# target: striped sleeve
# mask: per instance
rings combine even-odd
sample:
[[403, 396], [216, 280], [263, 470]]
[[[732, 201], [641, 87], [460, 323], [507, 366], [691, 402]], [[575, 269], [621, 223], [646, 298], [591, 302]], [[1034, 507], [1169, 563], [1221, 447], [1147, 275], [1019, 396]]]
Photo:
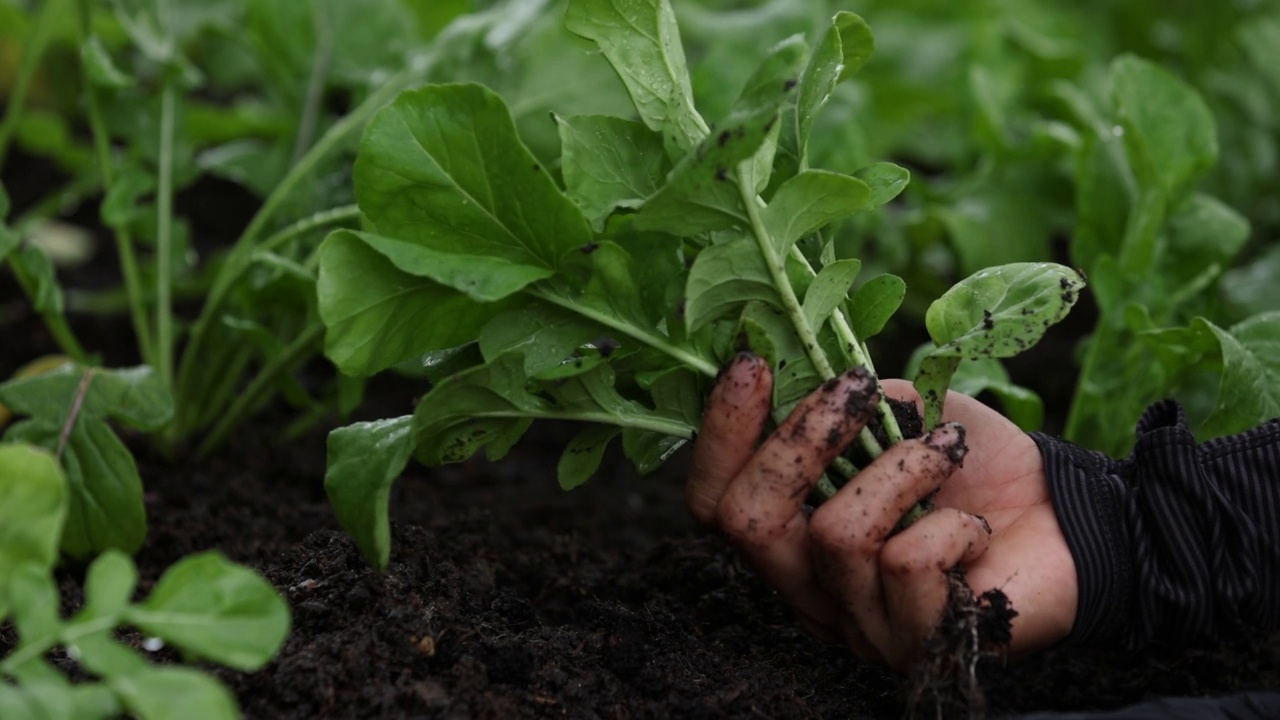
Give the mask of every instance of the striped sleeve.
[[1179, 404], [1166, 400], [1149, 408], [1138, 425], [1138, 440], [1129, 459], [1115, 460], [1045, 435], [1032, 434], [1040, 449], [1056, 513], [1076, 563], [1080, 583], [1077, 617], [1068, 643], [1091, 645], [1120, 645], [1134, 649], [1156, 642], [1182, 644], [1280, 628], [1280, 419], [1244, 433], [1199, 444], [1195, 441]]

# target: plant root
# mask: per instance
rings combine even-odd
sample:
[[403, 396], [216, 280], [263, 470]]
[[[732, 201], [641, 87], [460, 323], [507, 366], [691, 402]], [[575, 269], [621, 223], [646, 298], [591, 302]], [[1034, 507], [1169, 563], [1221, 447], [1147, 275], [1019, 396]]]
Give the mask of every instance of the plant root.
[[962, 568], [953, 568], [948, 574], [948, 601], [941, 621], [926, 643], [923, 655], [913, 669], [909, 684], [906, 718], [922, 718], [983, 720], [986, 712], [986, 699], [978, 678], [978, 663], [985, 660], [1002, 660], [1011, 640], [1012, 619], [1018, 615], [1001, 589], [992, 589], [976, 596], [967, 583]]

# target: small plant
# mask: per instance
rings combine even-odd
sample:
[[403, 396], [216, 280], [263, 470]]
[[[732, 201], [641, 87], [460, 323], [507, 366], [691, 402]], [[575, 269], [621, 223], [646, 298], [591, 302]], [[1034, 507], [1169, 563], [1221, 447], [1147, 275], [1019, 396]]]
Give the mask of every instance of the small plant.
[[[194, 717], [214, 719], [239, 718], [238, 704], [226, 688], [209, 674], [191, 667], [155, 665], [113, 635], [120, 626], [130, 626], [153, 638], [143, 646], [169, 644], [188, 656], [247, 671], [259, 669], [278, 651], [290, 626], [288, 607], [264, 579], [215, 552], [192, 555], [178, 562], [161, 577], [145, 601], [133, 602], [138, 573], [129, 557], [115, 550], [104, 553], [89, 566], [84, 587], [85, 605], [70, 618], [59, 618], [59, 600], [52, 573], [72, 493], [54, 455], [27, 444], [0, 445], [0, 621], [12, 620], [19, 644], [0, 660], [0, 718], [111, 718], [127, 712], [143, 720], [164, 720]], [[73, 684], [47, 655], [59, 649], [94, 681]]]

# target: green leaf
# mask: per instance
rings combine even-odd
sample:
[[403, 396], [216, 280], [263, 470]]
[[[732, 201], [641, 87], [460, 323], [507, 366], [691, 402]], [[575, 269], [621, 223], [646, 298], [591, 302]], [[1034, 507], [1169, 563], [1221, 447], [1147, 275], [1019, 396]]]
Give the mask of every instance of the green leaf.
[[843, 57], [843, 65], [838, 80], [843, 81], [859, 70], [869, 59], [875, 51], [875, 41], [869, 26], [860, 16], [846, 11], [837, 12], [832, 24], [839, 30]]
[[539, 279], [550, 277], [565, 253], [590, 243], [591, 231], [579, 208], [557, 188], [547, 173], [520, 140], [504, 102], [490, 90], [476, 85], [436, 85], [402, 93], [393, 103], [378, 113], [367, 127], [354, 171], [359, 206], [380, 233], [365, 240], [393, 260], [402, 271], [429, 278], [484, 302], [500, 299]]
[[1218, 155], [1217, 132], [1212, 113], [1197, 92], [1170, 72], [1151, 62], [1132, 55], [1123, 55], [1111, 67], [1114, 99], [1124, 131], [1124, 141], [1131, 165], [1140, 183], [1149, 187], [1157, 187], [1168, 197], [1175, 195], [1216, 163]]
[[1124, 158], [1121, 142], [1110, 133], [1099, 135], [1088, 135], [1078, 155], [1076, 167], [1076, 211], [1078, 219], [1070, 249], [1073, 261], [1092, 275], [1098, 258], [1105, 253], [1116, 254], [1116, 247], [1124, 236], [1131, 206], [1135, 200], [1134, 182]]
[[135, 84], [135, 80], [117, 68], [101, 41], [100, 37], [93, 35], [84, 44], [81, 48], [81, 62], [90, 81], [100, 87], [116, 90], [131, 87]]
[[599, 116], [556, 117], [562, 146], [561, 169], [569, 196], [574, 199], [597, 230], [603, 229], [605, 221], [618, 207], [635, 208], [664, 184], [670, 164], [663, 150], [661, 137], [640, 123], [615, 117]]
[[762, 214], [763, 222], [780, 256], [784, 256], [798, 239], [816, 231], [834, 221], [848, 216], [867, 206], [871, 189], [862, 181], [850, 176], [818, 170], [807, 170], [790, 179], [778, 189]]
[[57, 280], [55, 269], [47, 254], [38, 247], [31, 245], [23, 245], [12, 250], [8, 256], [8, 261], [14, 268], [16, 272], [31, 278], [34, 286], [32, 301], [33, 308], [37, 313], [59, 315], [63, 313], [65, 304], [62, 290]]
[[8, 583], [17, 567], [27, 562], [51, 569], [55, 563], [67, 505], [67, 482], [53, 456], [42, 450], [27, 445], [7, 444], [0, 447], [0, 619], [8, 615]]
[[685, 321], [690, 332], [695, 332], [712, 321], [739, 308], [743, 303], [755, 300], [781, 308], [781, 300], [768, 268], [758, 248], [751, 242], [740, 240], [712, 246], [701, 251], [695, 259], [688, 278], [686, 288]]
[[[748, 79], [740, 96], [733, 107], [732, 115], [746, 115], [766, 111], [780, 110], [787, 102], [778, 103], [777, 98], [780, 94], [789, 100], [794, 94], [808, 50], [802, 35], [793, 35], [771, 48], [759, 66]], [[749, 160], [739, 165], [738, 170], [739, 181], [754, 194], [762, 193], [768, 185], [773, 169], [781, 127], [780, 123], [775, 123], [768, 131], [762, 144]]]
[[914, 384], [924, 401], [926, 428], [936, 427], [941, 418], [946, 389], [961, 360], [1008, 357], [1020, 353], [1038, 342], [1048, 328], [1062, 319], [1078, 299], [1085, 282], [1074, 270], [1051, 263], [1015, 263], [981, 271], [960, 282], [932, 304], [926, 314], [926, 326], [937, 347], [924, 358]]
[[749, 302], [743, 307], [742, 314], [743, 322], [749, 321], [762, 329], [776, 353], [776, 359], [773, 369], [775, 378], [773, 403], [775, 420], [782, 421], [794, 404], [820, 384], [822, 379], [816, 371], [790, 321], [779, 307], [757, 302]]
[[980, 271], [958, 283], [932, 304], [926, 314], [926, 327], [938, 347], [932, 355], [976, 359], [987, 357], [1010, 357], [1028, 348], [1040, 339], [1048, 327], [1062, 320], [1077, 300], [1085, 281], [1074, 270], [1054, 263], [1015, 263]]
[[141, 720], [235, 720], [241, 717], [238, 705], [230, 691], [214, 677], [195, 669], [180, 667], [158, 667], [114, 679], [109, 683], [127, 709]]
[[990, 392], [999, 400], [1006, 416], [1026, 432], [1038, 431], [1043, 424], [1044, 414], [1043, 401], [1035, 392], [1013, 383], [1004, 367], [999, 360], [989, 358], [961, 363], [951, 379], [950, 389], [975, 398], [983, 392]]
[[810, 285], [804, 296], [802, 308], [811, 326], [819, 329], [834, 310], [844, 302], [861, 268], [861, 261], [854, 259], [846, 259], [833, 262], [822, 268]]
[[59, 606], [57, 589], [53, 582], [50, 569], [37, 562], [28, 562], [15, 567], [8, 579], [8, 597], [11, 603], [13, 624], [23, 645], [37, 645], [58, 634], [62, 627], [58, 615]]
[[880, 333], [889, 320], [901, 305], [906, 293], [906, 284], [900, 277], [890, 274], [883, 274], [872, 278], [859, 287], [850, 303], [849, 321], [855, 337], [864, 342], [868, 339]]
[[632, 461], [639, 473], [643, 475], [654, 471], [688, 442], [688, 438], [663, 433], [641, 430], [634, 428], [623, 428], [623, 446], [625, 456]]
[[343, 230], [330, 234], [319, 250], [320, 269], [316, 287], [320, 317], [326, 325], [325, 350], [327, 356], [346, 374], [369, 375], [426, 352], [455, 347], [475, 338], [477, 328], [508, 307], [506, 303], [479, 303], [457, 291], [430, 280], [405, 273], [391, 260], [368, 244], [371, 235]]
[[1221, 349], [1222, 373], [1217, 401], [1213, 411], [1198, 430], [1203, 438], [1217, 437], [1242, 431], [1280, 415], [1280, 331], [1280, 312], [1274, 311], [1255, 316], [1225, 330], [1203, 318], [1197, 318], [1194, 323], [1213, 333]]
[[910, 172], [906, 169], [891, 162], [877, 162], [863, 168], [854, 173], [854, 177], [865, 183], [869, 190], [869, 195], [865, 204], [865, 208], [875, 208], [886, 204], [898, 196], [907, 186], [910, 180]]
[[188, 556], [174, 565], [162, 576], [145, 602], [126, 611], [126, 621], [188, 652], [238, 670], [253, 671], [265, 665], [280, 648], [289, 629], [290, 621], [288, 606], [267, 581], [250, 569], [231, 563], [220, 552], [213, 551]]
[[[74, 655], [86, 671], [108, 680], [148, 670], [149, 665], [139, 651], [121, 644], [113, 638], [118, 618], [110, 615], [105, 619], [81, 612], [63, 633], [74, 638], [67, 646], [68, 654]], [[137, 577], [135, 572], [130, 577]]]
[[115, 369], [89, 368], [73, 363], [67, 363], [53, 370], [0, 384], [0, 401], [17, 413], [60, 423], [68, 416], [79, 395], [83, 392], [78, 411], [81, 416], [115, 420], [143, 432], [153, 432], [164, 428], [172, 418], [174, 410], [172, 397], [160, 377], [149, 366]]
[[924, 426], [927, 432], [938, 426], [941, 421], [947, 390], [951, 383], [952, 378], [957, 371], [962, 358], [958, 357], [930, 354], [921, 359], [920, 367], [913, 381], [913, 386], [921, 397], [924, 410]]
[[356, 542], [367, 562], [382, 572], [388, 566], [390, 553], [389, 496], [394, 481], [402, 474], [413, 451], [411, 439], [412, 415], [392, 419], [358, 423], [334, 430], [328, 435], [328, 464], [325, 479], [325, 490], [342, 527]]
[[85, 579], [85, 605], [81, 616], [97, 618], [117, 616], [130, 602], [138, 577], [137, 570], [129, 557], [117, 551], [107, 551], [98, 557], [90, 566]]
[[1167, 242], [1159, 273], [1174, 288], [1180, 288], [1191, 282], [1210, 266], [1217, 266], [1219, 270], [1228, 266], [1244, 246], [1249, 237], [1250, 227], [1248, 220], [1222, 201], [1201, 193], [1194, 193], [1172, 209], [1167, 222]]
[[[0, 717], [22, 720], [65, 720], [69, 718], [92, 718], [96, 716], [80, 714], [71, 686], [65, 683], [32, 683], [25, 682], [16, 686], [0, 682]], [[104, 719], [110, 716], [98, 715]]]
[[499, 356], [481, 366], [459, 373], [440, 382], [418, 404], [414, 414], [412, 442], [419, 460], [428, 466], [463, 461], [525, 416], [550, 415], [551, 405], [528, 391], [523, 358], [515, 352]]
[[603, 328], [587, 321], [577, 314], [559, 307], [543, 303], [536, 303], [509, 311], [494, 318], [482, 328], [479, 334], [479, 346], [485, 358], [491, 360], [506, 352], [518, 352], [524, 357], [524, 372], [531, 377], [559, 365], [578, 348], [602, 336]]
[[599, 468], [604, 452], [610, 441], [622, 431], [619, 427], [608, 425], [592, 425], [578, 433], [566, 446], [558, 462], [557, 475], [562, 490], [571, 490], [585, 483]]
[[[107, 424], [98, 418], [81, 415], [63, 445], [60, 459], [68, 480], [69, 494], [68, 510], [61, 540], [61, 551], [74, 558], [85, 559], [112, 548], [131, 554], [138, 550], [146, 536], [146, 517], [141, 480], [131, 454]], [[28, 420], [13, 426], [6, 435], [6, 440], [32, 443], [56, 452], [62, 442], [62, 426], [43, 420]]]
[[[748, 227], [748, 219], [737, 184], [739, 164], [755, 155], [767, 141], [776, 138], [778, 111], [795, 91], [784, 83], [768, 94], [750, 86], [728, 118], [692, 152], [683, 158], [670, 173], [667, 183], [641, 206], [634, 219], [636, 229], [661, 231], [683, 237], [734, 227]], [[747, 178], [748, 186], [758, 178]]]
[[695, 109], [690, 81], [675, 15], [668, 0], [570, 0], [565, 22], [570, 31], [596, 43], [626, 86], [641, 119], [649, 129], [662, 133], [670, 152], [677, 156], [695, 147], [707, 134], [706, 125]]

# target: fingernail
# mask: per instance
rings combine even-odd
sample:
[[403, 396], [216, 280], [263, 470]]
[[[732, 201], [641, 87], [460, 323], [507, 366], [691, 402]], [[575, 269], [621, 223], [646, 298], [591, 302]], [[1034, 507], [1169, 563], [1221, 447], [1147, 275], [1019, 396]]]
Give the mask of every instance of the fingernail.
[[977, 520], [989, 536], [993, 531], [989, 523], [984, 516], [973, 513], [969, 513], [975, 520]]
[[849, 390], [845, 403], [846, 412], [851, 416], [860, 417], [869, 417], [874, 410], [877, 400], [878, 383], [875, 375], [864, 367], [858, 366], [845, 371], [843, 377], [849, 384]]
[[739, 352], [735, 358], [726, 368], [719, 382], [721, 389], [721, 397], [730, 404], [739, 407], [747, 403], [752, 396], [760, 381], [761, 376], [764, 370], [764, 362], [757, 356], [749, 352]]
[[937, 427], [925, 437], [926, 444], [944, 452], [954, 463], [961, 464], [968, 450], [965, 440], [966, 435], [964, 427], [959, 423], [951, 422]]

